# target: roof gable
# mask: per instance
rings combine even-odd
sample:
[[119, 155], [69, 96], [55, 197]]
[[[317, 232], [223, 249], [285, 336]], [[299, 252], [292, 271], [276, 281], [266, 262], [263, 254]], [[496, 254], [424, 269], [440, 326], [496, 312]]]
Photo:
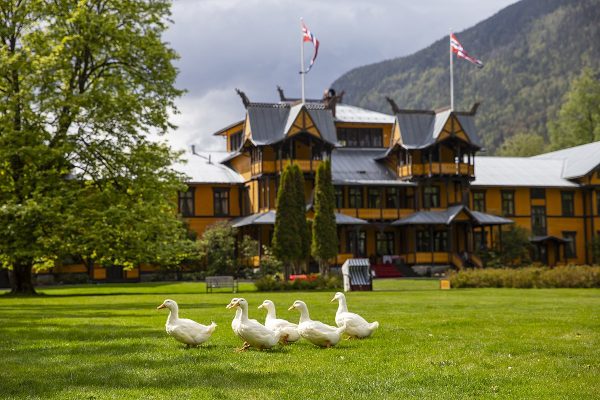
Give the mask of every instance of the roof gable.
[[590, 143], [565, 149], [543, 154], [532, 157], [532, 159], [544, 159], [563, 160], [564, 164], [562, 173], [562, 177], [568, 179], [573, 179], [582, 177], [588, 174], [597, 168], [600, 164], [600, 141]]
[[305, 132], [322, 140], [322, 137], [319, 131], [307, 110], [303, 107], [299, 107], [301, 108], [297, 111], [292, 108], [286, 124], [286, 136], [289, 137], [300, 133]]

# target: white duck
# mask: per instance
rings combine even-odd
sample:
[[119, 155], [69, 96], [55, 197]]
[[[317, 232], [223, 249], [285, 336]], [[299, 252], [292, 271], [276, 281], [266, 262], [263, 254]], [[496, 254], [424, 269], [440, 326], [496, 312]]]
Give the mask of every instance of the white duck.
[[335, 320], [337, 325], [340, 326], [346, 325], [346, 329], [345, 333], [351, 337], [356, 338], [364, 338], [368, 337], [379, 327], [379, 323], [376, 321], [372, 323], [367, 322], [364, 318], [357, 314], [349, 312], [348, 311], [345, 295], [338, 291], [330, 302], [338, 301], [339, 303], [338, 309], [336, 313]]
[[282, 336], [281, 339], [283, 343], [292, 343], [297, 341], [300, 339], [300, 335], [298, 332], [298, 325], [283, 319], [278, 319], [276, 316], [276, 311], [275, 304], [270, 300], [264, 300], [262, 304], [258, 307], [259, 309], [263, 308], [267, 310], [267, 314], [265, 320], [265, 326], [272, 330], [278, 330], [282, 332]]
[[326, 347], [334, 346], [339, 342], [346, 327], [344, 326], [338, 328], [330, 326], [318, 321], [314, 321], [310, 319], [308, 310], [306, 304], [302, 301], [296, 300], [288, 310], [296, 309], [300, 311], [300, 318], [298, 327], [298, 331], [301, 336], [317, 346]]
[[227, 308], [232, 308], [236, 307], [241, 309], [241, 314], [236, 334], [242, 338], [245, 342], [244, 346], [239, 350], [243, 351], [250, 347], [255, 347], [259, 349], [269, 349], [276, 345], [279, 341], [281, 336], [281, 332], [269, 329], [255, 320], [248, 319], [248, 302], [243, 298], [233, 299]]
[[213, 322], [208, 326], [200, 324], [192, 320], [179, 318], [178, 313], [178, 304], [173, 300], [167, 299], [156, 309], [168, 308], [170, 312], [166, 324], [166, 332], [178, 341], [187, 345], [187, 347], [200, 345], [208, 340], [214, 332], [217, 325]]
[[[244, 339], [240, 336], [239, 332], [239, 328], [241, 321], [241, 317], [242, 311], [240, 307], [236, 308], [236, 313], [232, 321], [231, 325], [232, 329], [236, 335], [242, 339]], [[234, 303], [237, 302], [238, 298], [233, 298], [230, 302], [226, 307], [227, 309], [232, 308]], [[258, 323], [258, 321], [254, 319], [250, 319], [250, 321], [253, 321]], [[248, 346], [247, 342], [244, 342], [244, 347]]]

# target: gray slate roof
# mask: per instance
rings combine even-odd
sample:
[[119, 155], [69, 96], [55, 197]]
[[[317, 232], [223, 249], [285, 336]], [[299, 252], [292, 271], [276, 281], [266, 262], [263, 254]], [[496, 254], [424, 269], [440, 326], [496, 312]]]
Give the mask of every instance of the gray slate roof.
[[419, 211], [412, 214], [405, 218], [402, 218], [393, 222], [392, 225], [398, 226], [401, 225], [449, 225], [460, 212], [464, 211], [472, 217], [473, 221], [476, 225], [500, 225], [513, 223], [513, 221], [509, 219], [493, 215], [469, 210], [467, 207], [460, 205], [456, 205], [442, 211]]
[[476, 179], [471, 183], [471, 187], [492, 187], [496, 186], [513, 187], [577, 187], [578, 185], [562, 177], [563, 166], [564, 162], [562, 159], [545, 159], [518, 157], [482, 157], [480, 156], [475, 158], [475, 175]]
[[407, 111], [399, 112], [396, 116], [397, 122], [399, 126], [402, 138], [402, 145], [409, 149], [416, 149], [425, 148], [435, 143], [448, 119], [452, 115], [456, 116], [463, 129], [467, 134], [473, 145], [481, 147], [479, 139], [476, 132], [474, 121], [474, 115], [447, 110], [439, 112], [429, 111]]
[[[191, 154], [186, 154], [187, 164], [179, 163], [174, 165], [174, 169], [179, 172], [183, 173], [189, 177], [187, 183], [205, 183], [228, 184], [236, 184], [244, 182], [243, 177], [230, 168], [222, 164], [217, 160], [223, 155], [221, 153], [211, 158], [211, 164], [207, 159]], [[209, 153], [204, 153], [207, 157]]]
[[595, 168], [600, 165], [600, 141], [587, 144], [539, 155], [532, 157], [533, 159], [556, 160], [560, 160], [564, 161], [562, 176], [563, 178], [570, 179], [578, 178], [586, 175]]
[[276, 143], [285, 139], [285, 135], [302, 109], [305, 107], [320, 133], [323, 140], [333, 145], [337, 145], [337, 137], [332, 112], [321, 104], [308, 103], [292, 105], [288, 103], [250, 103], [247, 108], [247, 112], [252, 135], [251, 141], [257, 145], [266, 145]]
[[333, 150], [331, 159], [332, 163], [332, 176], [334, 185], [391, 185], [414, 186], [414, 184], [400, 180], [394, 173], [387, 168], [383, 162], [376, 161], [375, 158], [380, 157], [387, 151], [383, 149], [340, 148], [339, 148]]
[[[253, 214], [246, 216], [237, 218], [231, 221], [232, 226], [237, 228], [250, 225], [274, 225], [276, 218], [276, 210], [268, 210], [270, 211]], [[339, 213], [335, 213], [336, 225], [361, 225], [368, 224], [368, 221]]]

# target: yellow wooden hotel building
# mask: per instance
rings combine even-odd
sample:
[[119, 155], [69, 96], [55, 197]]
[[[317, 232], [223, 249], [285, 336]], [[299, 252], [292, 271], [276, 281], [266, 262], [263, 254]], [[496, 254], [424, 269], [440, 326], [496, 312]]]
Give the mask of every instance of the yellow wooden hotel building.
[[210, 225], [219, 220], [226, 220], [263, 244], [270, 244], [275, 218], [276, 195], [281, 172], [290, 163], [297, 164], [305, 174], [305, 199], [310, 217], [316, 167], [326, 156], [331, 159], [337, 207], [336, 217], [340, 247], [335, 262], [339, 264], [352, 257], [368, 257], [376, 263], [399, 262], [409, 266], [449, 266], [482, 265], [476, 250], [501, 242], [502, 230], [514, 222], [530, 231], [534, 261], [550, 265], [565, 263], [587, 264], [593, 261], [589, 243], [600, 231], [600, 142], [528, 158], [494, 157], [481, 156], [482, 147], [475, 126], [477, 106], [467, 111], [449, 110], [402, 110], [390, 98], [393, 114], [385, 114], [344, 104], [335, 95], [305, 102], [286, 98], [280, 90], [280, 102], [256, 104], [241, 94], [246, 110], [244, 117], [214, 134], [223, 137], [229, 155], [217, 162], [190, 153], [183, 171], [190, 176], [188, 191], [179, 195], [179, 211], [199, 235]]

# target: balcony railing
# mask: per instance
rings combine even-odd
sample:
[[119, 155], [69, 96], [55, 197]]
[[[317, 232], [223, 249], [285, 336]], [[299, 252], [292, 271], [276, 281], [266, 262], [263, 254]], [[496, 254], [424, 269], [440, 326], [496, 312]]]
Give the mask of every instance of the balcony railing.
[[474, 177], [474, 165], [466, 163], [426, 163], [422, 164], [413, 164], [403, 165], [398, 167], [398, 175], [401, 177], [406, 177], [426, 175], [465, 175]]
[[251, 164], [251, 171], [252, 175], [258, 175], [264, 173], [273, 173], [282, 172], [286, 167], [292, 163], [299, 166], [302, 172], [315, 172], [317, 168], [321, 162], [320, 160], [312, 160], [298, 159], [293, 161], [286, 159], [287, 160], [273, 161], [269, 161], [255, 162]]

